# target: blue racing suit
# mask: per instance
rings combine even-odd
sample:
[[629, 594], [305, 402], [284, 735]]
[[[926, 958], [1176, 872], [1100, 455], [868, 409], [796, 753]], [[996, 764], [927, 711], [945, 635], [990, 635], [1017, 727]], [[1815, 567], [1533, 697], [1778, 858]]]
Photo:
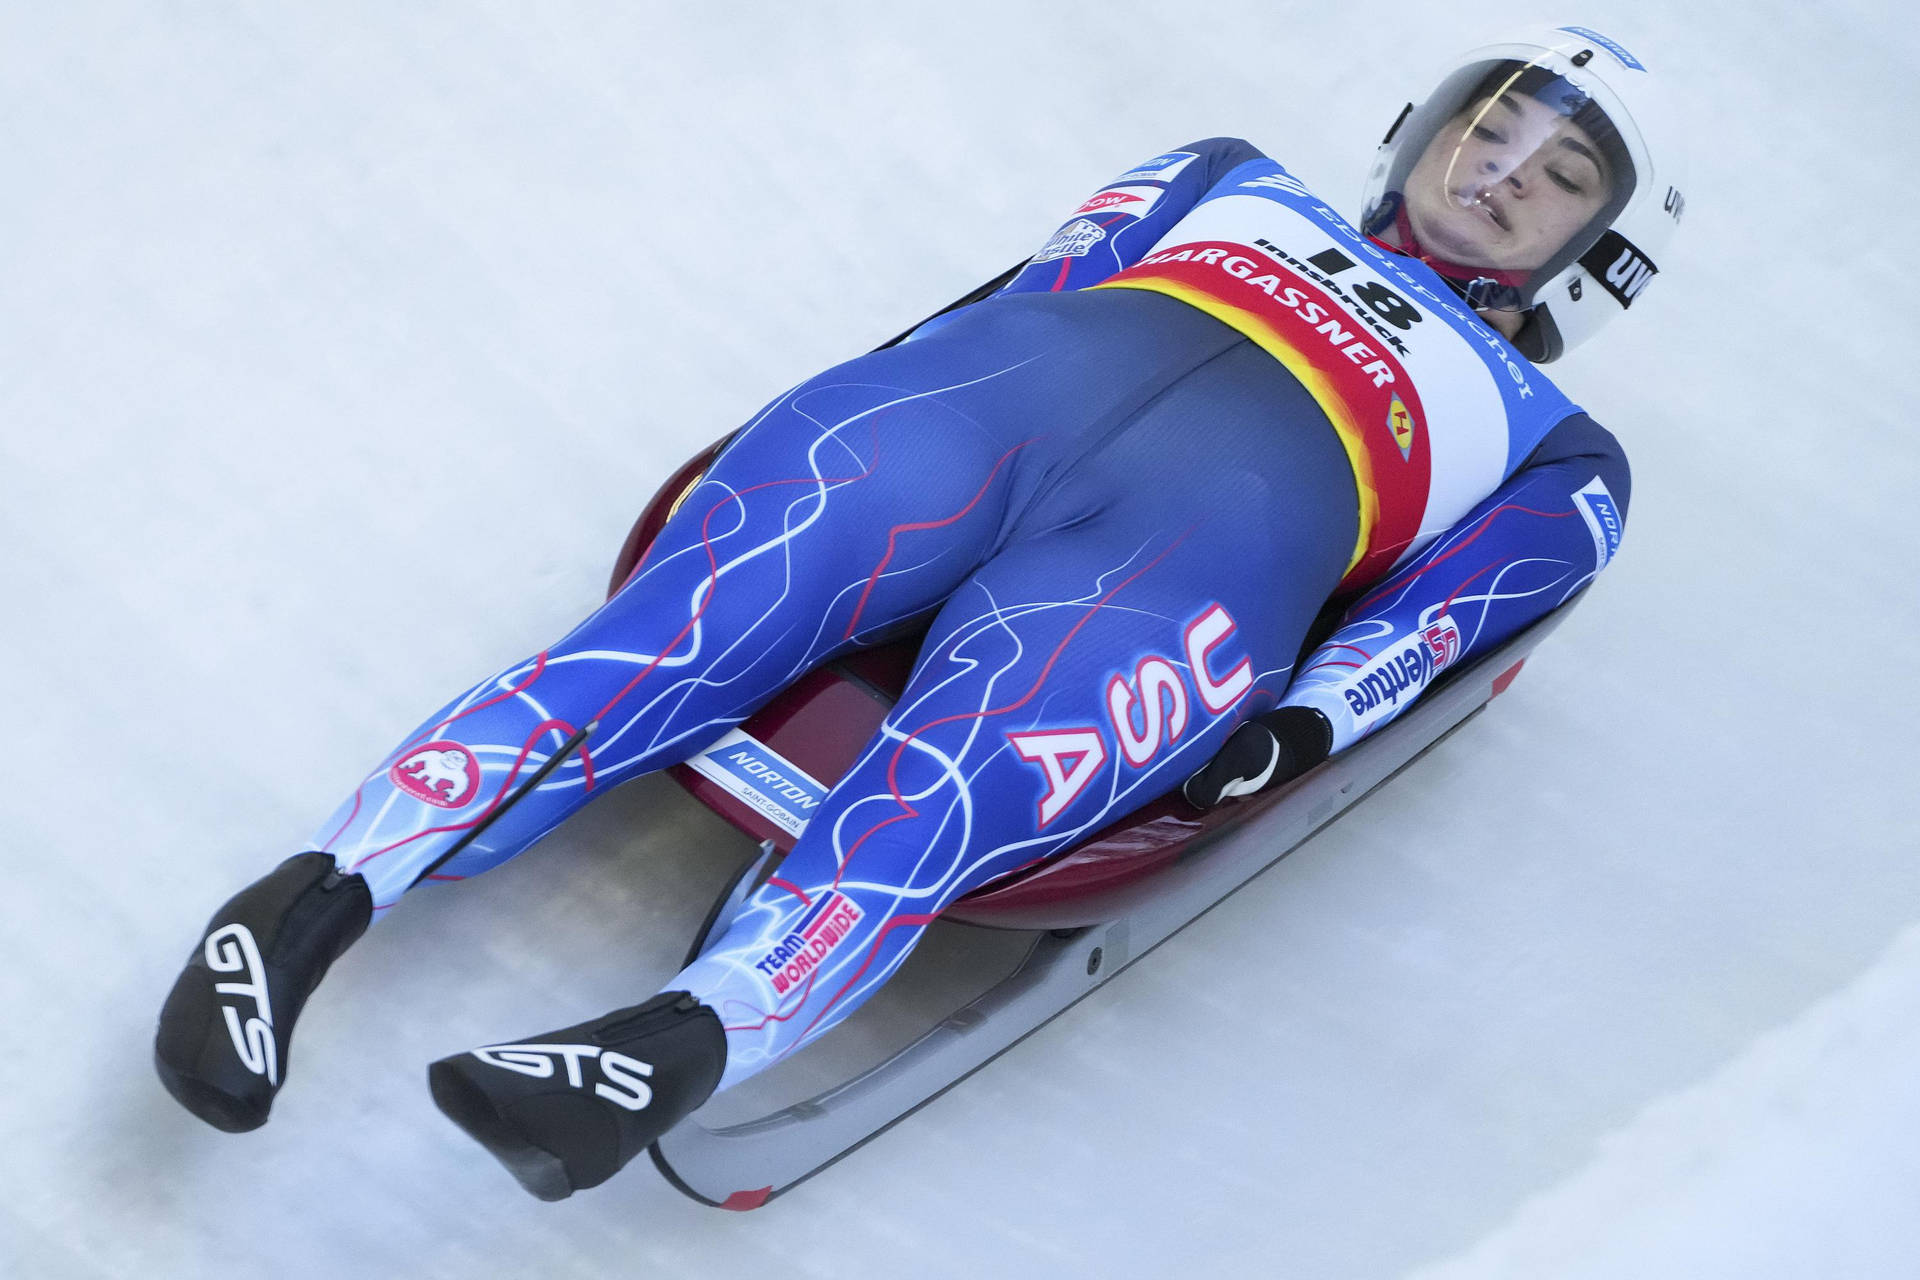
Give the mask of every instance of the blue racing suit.
[[[1287, 701], [1324, 709], [1342, 747], [1397, 714], [1441, 668], [1501, 641], [1587, 583], [1617, 547], [1628, 494], [1620, 449], [1416, 263], [1386, 263], [1279, 167], [1239, 140], [1212, 140], [1154, 158], [1087, 201], [1002, 291], [788, 390], [743, 427], [681, 503], [622, 590], [562, 639], [478, 683], [421, 722], [321, 827], [313, 845], [368, 881], [378, 914], [421, 879], [462, 879], [511, 858], [603, 790], [700, 753], [808, 668], [918, 622], [932, 624], [904, 694], [852, 768], [824, 798], [776, 876], [754, 893], [719, 941], [672, 981], [717, 1011], [728, 1036], [724, 1088], [836, 1025], [898, 967], [928, 923], [961, 894], [1048, 856], [1180, 784], [1248, 717]], [[1331, 596], [1352, 598], [1337, 633], [1294, 670], [1307, 630]]]

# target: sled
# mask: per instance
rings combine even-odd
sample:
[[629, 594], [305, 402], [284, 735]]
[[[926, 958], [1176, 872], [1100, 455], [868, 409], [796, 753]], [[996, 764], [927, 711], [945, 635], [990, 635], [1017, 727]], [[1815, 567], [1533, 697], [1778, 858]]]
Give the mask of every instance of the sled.
[[[743, 1118], [726, 1090], [661, 1137], [650, 1150], [656, 1166], [675, 1187], [706, 1204], [738, 1211], [756, 1208], [836, 1161], [922, 1106], [1082, 999], [1286, 855], [1436, 745], [1507, 688], [1534, 647], [1564, 619], [1572, 600], [1478, 659], [1448, 670], [1396, 721], [1290, 783], [1201, 812], [1176, 792], [1142, 807], [1046, 862], [1011, 873], [958, 899], [941, 919], [1003, 932], [1015, 954], [1005, 974], [877, 1062], [800, 1098]], [[730, 735], [785, 775], [830, 788], [852, 764], [905, 687], [923, 632], [831, 661], [801, 677]], [[698, 767], [704, 756], [669, 770], [676, 782], [758, 846], [715, 901], [688, 954], [689, 962], [724, 934], [736, 911], [793, 846], [796, 826], [777, 795], [757, 794], [753, 781]], [[628, 580], [662, 526], [726, 444], [723, 439], [672, 475], [633, 526], [614, 568], [609, 595]]]

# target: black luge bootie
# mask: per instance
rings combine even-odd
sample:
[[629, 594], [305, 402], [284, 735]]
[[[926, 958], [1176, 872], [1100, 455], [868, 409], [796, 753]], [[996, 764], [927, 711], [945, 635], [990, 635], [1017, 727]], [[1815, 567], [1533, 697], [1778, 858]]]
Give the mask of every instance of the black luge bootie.
[[671, 992], [582, 1024], [538, 1036], [525, 1043], [488, 1046], [435, 1062], [429, 1069], [430, 1088], [438, 1108], [501, 1161], [530, 1193], [549, 1202], [604, 1182], [709, 1097], [722, 1076], [726, 1055], [725, 1034], [715, 1013], [686, 992]]
[[302, 1007], [333, 961], [365, 931], [371, 918], [371, 895], [362, 876], [340, 874], [330, 854], [308, 852], [290, 858], [218, 909], [162, 1008], [155, 1044], [155, 1066], [166, 1090], [193, 1114], [222, 1131], [243, 1132], [263, 1125], [286, 1074], [292, 1030]]

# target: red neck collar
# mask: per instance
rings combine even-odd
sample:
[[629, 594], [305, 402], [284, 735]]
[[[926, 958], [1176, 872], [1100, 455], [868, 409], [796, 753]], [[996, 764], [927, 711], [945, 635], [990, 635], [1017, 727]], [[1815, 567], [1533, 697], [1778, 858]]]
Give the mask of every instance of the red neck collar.
[[1419, 260], [1444, 278], [1464, 283], [1485, 279], [1517, 289], [1525, 285], [1530, 275], [1528, 271], [1466, 266], [1439, 258], [1431, 254], [1421, 245], [1413, 231], [1405, 206], [1401, 201], [1395, 211], [1393, 229], [1402, 242], [1395, 244], [1374, 235], [1367, 236], [1370, 241], [1383, 249]]

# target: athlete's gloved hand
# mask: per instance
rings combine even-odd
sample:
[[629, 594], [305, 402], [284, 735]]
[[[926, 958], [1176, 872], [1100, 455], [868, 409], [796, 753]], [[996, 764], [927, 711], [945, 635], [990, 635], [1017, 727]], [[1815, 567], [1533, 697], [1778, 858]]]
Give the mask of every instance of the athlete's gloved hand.
[[1210, 809], [1228, 797], [1250, 795], [1266, 787], [1294, 779], [1328, 758], [1332, 743], [1332, 727], [1326, 716], [1315, 708], [1284, 705], [1245, 722], [1236, 729], [1210, 763], [1190, 777], [1182, 788], [1188, 802], [1200, 809]]

